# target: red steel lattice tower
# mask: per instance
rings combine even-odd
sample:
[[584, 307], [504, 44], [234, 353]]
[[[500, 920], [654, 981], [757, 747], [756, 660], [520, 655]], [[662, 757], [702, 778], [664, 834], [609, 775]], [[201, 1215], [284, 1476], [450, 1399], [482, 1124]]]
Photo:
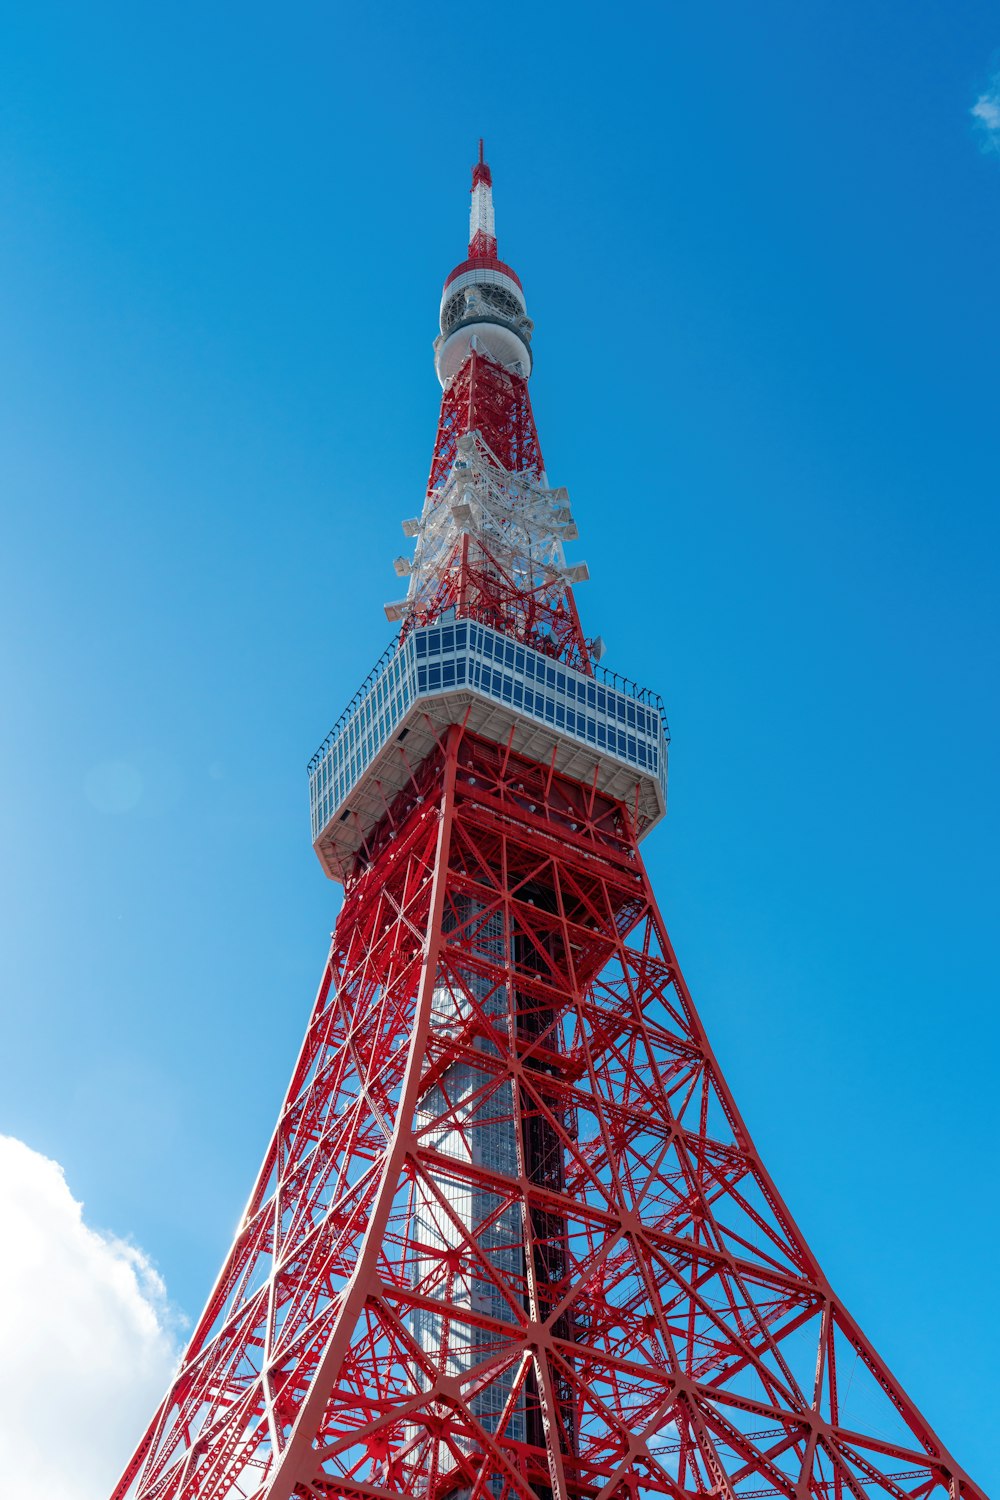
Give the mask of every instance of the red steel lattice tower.
[[173, 1382], [115, 1492], [116, 1500], [322, 1500], [639, 1500], [643, 1497], [818, 1500], [985, 1500], [908, 1398], [829, 1285], [760, 1160], [718, 1066], [671, 949], [638, 847], [665, 810], [667, 733], [659, 699], [599, 667], [600, 645], [583, 636], [571, 589], [587, 569], [567, 565], [562, 545], [577, 536], [565, 491], [549, 487], [528, 396], [532, 329], [518, 276], [497, 258], [490, 173], [481, 149], [474, 171], [469, 255], [446, 280], [435, 360], [445, 394], [422, 516], [403, 525], [416, 550], [395, 565], [409, 581], [406, 599], [385, 608], [400, 632], [309, 765], [313, 835], [320, 862], [346, 893], [301, 1053], [237, 1235]]

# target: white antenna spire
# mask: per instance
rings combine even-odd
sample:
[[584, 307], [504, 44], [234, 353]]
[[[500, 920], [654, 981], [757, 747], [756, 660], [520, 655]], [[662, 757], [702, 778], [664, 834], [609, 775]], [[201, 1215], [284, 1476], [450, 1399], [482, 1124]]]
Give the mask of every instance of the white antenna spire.
[[469, 259], [497, 259], [497, 245], [492, 194], [492, 178], [489, 166], [484, 159], [484, 145], [482, 137], [479, 142], [479, 158], [472, 171], [469, 253]]

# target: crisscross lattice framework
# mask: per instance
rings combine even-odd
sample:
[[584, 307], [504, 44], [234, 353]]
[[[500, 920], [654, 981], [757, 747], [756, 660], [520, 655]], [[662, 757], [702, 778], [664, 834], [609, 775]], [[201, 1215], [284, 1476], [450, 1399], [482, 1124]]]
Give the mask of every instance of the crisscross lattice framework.
[[985, 1500], [909, 1402], [825, 1280], [759, 1160], [709, 1047], [658, 914], [625, 808], [454, 728], [390, 810], [366, 864], [350, 883], [303, 1048], [269, 1149], [232, 1249], [176, 1379], [116, 1494], [147, 1497], [431, 1497], [435, 1500], [717, 1496]]
[[544, 467], [540, 444], [532, 410], [526, 377], [499, 365], [485, 354], [473, 351], [443, 392], [437, 433], [428, 484], [428, 495], [445, 482], [456, 457], [458, 439], [466, 433], [478, 430], [499, 463], [509, 472], [541, 477]]
[[[403, 635], [413, 626], [433, 623], [448, 609], [459, 618], [473, 618], [574, 667], [591, 672], [591, 651], [584, 637], [565, 562], [563, 543], [577, 536], [565, 488], [552, 489], [531, 473], [510, 472], [497, 458], [478, 429], [456, 438], [455, 459], [443, 483], [426, 499], [420, 521], [407, 523], [417, 540], [410, 576]], [[467, 364], [478, 361], [482, 370], [505, 374], [489, 361], [473, 354]]]

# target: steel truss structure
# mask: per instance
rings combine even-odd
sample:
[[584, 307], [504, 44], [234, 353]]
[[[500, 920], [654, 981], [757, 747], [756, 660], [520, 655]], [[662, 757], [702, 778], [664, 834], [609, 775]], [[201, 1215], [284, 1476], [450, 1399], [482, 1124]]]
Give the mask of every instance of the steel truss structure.
[[462, 434], [478, 431], [499, 464], [509, 473], [542, 476], [544, 466], [525, 376], [499, 366], [487, 356], [474, 350], [444, 392], [428, 486], [429, 496], [447, 479], [457, 456], [457, 443]]
[[[558, 723], [547, 760], [521, 751], [530, 730], [511, 701], [503, 739], [414, 707], [422, 728], [397, 735], [406, 775], [389, 786], [376, 759], [404, 721], [385, 708], [378, 735], [361, 745], [377, 683], [352, 704], [340, 742], [328, 739], [313, 765], [347, 768], [331, 807], [314, 795], [316, 838], [351, 812], [358, 839], [343, 846], [345, 898], [299, 1059], [238, 1233], [173, 1383], [114, 1494], [121, 1500], [653, 1500], [762, 1500], [986, 1500], [908, 1398], [831, 1288], [762, 1164], [710, 1048], [657, 908], [638, 845], [648, 823], [635, 799], [609, 794], [628, 761], [628, 695], [601, 700], [622, 704], [624, 751], [605, 737], [589, 781], [560, 770]], [[446, 392], [431, 487], [420, 523], [402, 634], [437, 620], [489, 617], [490, 628], [576, 671], [590, 670], [561, 548], [573, 528], [563, 492], [547, 490], [524, 378], [483, 356], [466, 330], [468, 356]], [[341, 745], [353, 746], [384, 794], [359, 811]], [[473, 234], [492, 229], [491, 179], [481, 155], [474, 180]]]
[[[417, 538], [415, 558], [405, 566], [410, 582], [404, 613], [403, 632], [438, 619], [450, 608], [460, 617], [474, 618], [573, 667], [590, 668], [592, 649], [584, 637], [570, 584], [587, 576], [586, 564], [566, 568], [562, 543], [577, 536], [565, 488], [550, 489], [530, 465], [520, 472], [499, 458], [481, 427], [466, 427], [457, 438], [450, 429], [446, 446], [453, 455], [444, 479], [428, 493], [421, 519], [408, 524], [408, 532]], [[474, 387], [492, 379], [498, 368], [473, 351], [457, 379]], [[485, 416], [473, 400], [463, 405], [463, 421]], [[487, 433], [510, 456], [494, 423]], [[508, 387], [512, 404], [518, 405], [527, 392]]]

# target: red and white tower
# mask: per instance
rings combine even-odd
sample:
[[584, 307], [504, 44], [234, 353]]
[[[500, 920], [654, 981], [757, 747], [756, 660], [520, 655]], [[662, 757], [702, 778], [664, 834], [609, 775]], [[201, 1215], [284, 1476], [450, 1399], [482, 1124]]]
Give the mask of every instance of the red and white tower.
[[311, 827], [320, 863], [346, 894], [300, 1056], [234, 1243], [173, 1382], [115, 1492], [116, 1500], [333, 1500], [642, 1500], [646, 1497], [817, 1500], [986, 1500], [917, 1411], [832, 1290], [762, 1164], [712, 1053], [655, 904], [638, 845], [666, 810], [667, 728], [658, 697], [602, 669], [581, 628], [571, 588], [587, 570], [565, 562], [563, 544], [577, 536], [565, 491], [548, 486], [528, 395], [532, 330], [519, 277], [497, 257], [490, 171], [481, 154], [474, 169], [469, 255], [446, 279], [435, 359], [445, 394], [422, 515], [403, 525], [416, 550], [396, 563], [409, 592], [386, 610], [400, 630], [310, 763]]

